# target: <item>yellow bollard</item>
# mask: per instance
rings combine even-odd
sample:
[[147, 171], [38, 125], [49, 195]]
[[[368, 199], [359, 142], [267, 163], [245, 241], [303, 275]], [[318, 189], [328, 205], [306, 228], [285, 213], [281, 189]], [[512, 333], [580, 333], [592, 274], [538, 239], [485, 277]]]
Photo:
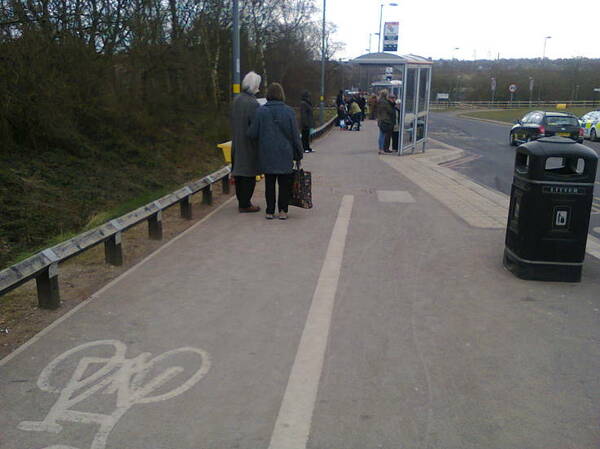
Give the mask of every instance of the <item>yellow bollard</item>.
[[232, 160], [231, 155], [231, 141], [227, 141], [229, 142], [222, 143], [217, 145], [217, 147], [221, 149], [223, 153], [224, 159], [226, 163], [231, 164]]
[[[217, 147], [221, 149], [223, 153], [224, 159], [226, 163], [231, 164], [232, 160], [231, 155], [231, 141], [227, 141], [229, 142], [222, 143], [217, 145]], [[259, 182], [264, 178], [264, 175], [257, 175], [256, 177], [256, 181]]]
[[556, 105], [556, 109], [567, 109], [567, 104], [561, 103]]

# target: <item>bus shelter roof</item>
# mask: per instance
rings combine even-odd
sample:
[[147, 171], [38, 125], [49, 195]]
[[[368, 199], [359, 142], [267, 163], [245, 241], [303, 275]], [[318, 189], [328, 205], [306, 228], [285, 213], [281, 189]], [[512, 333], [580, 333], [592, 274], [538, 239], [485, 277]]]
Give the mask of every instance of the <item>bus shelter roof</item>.
[[432, 60], [421, 56], [410, 54], [401, 56], [389, 53], [377, 52], [379, 53], [370, 53], [362, 55], [352, 60], [351, 62], [361, 65], [423, 65], [430, 66], [434, 64]]

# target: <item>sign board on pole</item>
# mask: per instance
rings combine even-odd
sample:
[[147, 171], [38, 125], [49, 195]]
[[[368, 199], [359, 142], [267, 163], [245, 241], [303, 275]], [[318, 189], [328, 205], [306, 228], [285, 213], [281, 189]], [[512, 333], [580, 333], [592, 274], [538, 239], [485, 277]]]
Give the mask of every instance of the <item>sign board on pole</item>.
[[437, 93], [436, 98], [437, 101], [442, 100], [449, 100], [449, 93]]
[[384, 33], [383, 52], [388, 51], [393, 52], [397, 51], [398, 47], [399, 22], [386, 22], [384, 28]]
[[532, 76], [529, 81], [529, 90], [532, 91], [533, 91], [534, 85], [534, 79]]
[[496, 79], [497, 78], [493, 77], [491, 79], [491, 90], [494, 91], [496, 90]]
[[517, 86], [516, 84], [512, 84], [509, 86], [509, 90], [511, 93], [515, 93], [517, 90]]

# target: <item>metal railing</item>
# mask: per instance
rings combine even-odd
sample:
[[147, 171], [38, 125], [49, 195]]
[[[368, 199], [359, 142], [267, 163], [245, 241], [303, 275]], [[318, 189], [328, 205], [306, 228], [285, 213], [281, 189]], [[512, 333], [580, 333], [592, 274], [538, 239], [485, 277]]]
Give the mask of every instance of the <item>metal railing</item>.
[[116, 266], [123, 265], [122, 232], [144, 221], [148, 221], [148, 234], [150, 239], [161, 240], [163, 235], [162, 218], [162, 211], [179, 203], [181, 217], [189, 220], [193, 217], [191, 199], [192, 195], [201, 191], [203, 204], [212, 204], [212, 184], [221, 181], [224, 194], [229, 192], [230, 166], [225, 166], [217, 171], [196, 181], [189, 183], [182, 188], [158, 199], [122, 216], [52, 247], [44, 250], [0, 272], [0, 296], [35, 278], [39, 308], [54, 309], [60, 307], [60, 298], [58, 278], [58, 264], [104, 242], [106, 263]]
[[[191, 199], [192, 195], [202, 191], [202, 204], [212, 205], [212, 185], [220, 181], [224, 193], [230, 193], [229, 180], [232, 166], [227, 165], [215, 172], [196, 181], [186, 184], [183, 188], [162, 197], [133, 211], [36, 254], [18, 263], [0, 271], [0, 297], [30, 280], [36, 279], [39, 308], [54, 309], [60, 307], [60, 295], [58, 277], [58, 268], [59, 264], [99, 244], [104, 242], [105, 262], [118, 267], [123, 265], [122, 232], [144, 221], [148, 221], [148, 235], [150, 239], [161, 240], [163, 235], [162, 218], [162, 211], [179, 203], [181, 217], [189, 220], [193, 219]], [[310, 135], [314, 138], [319, 137], [333, 125], [335, 117], [318, 128]]]
[[600, 108], [600, 101], [590, 101], [592, 100], [580, 101], [554, 100], [550, 101], [528, 101], [522, 101], [447, 101], [431, 101], [430, 107], [438, 109], [451, 108], [458, 108], [471, 109], [475, 108], [496, 109], [531, 108], [549, 108], [556, 109], [557, 105], [565, 105], [566, 108], [579, 107], [587, 107], [591, 110]]

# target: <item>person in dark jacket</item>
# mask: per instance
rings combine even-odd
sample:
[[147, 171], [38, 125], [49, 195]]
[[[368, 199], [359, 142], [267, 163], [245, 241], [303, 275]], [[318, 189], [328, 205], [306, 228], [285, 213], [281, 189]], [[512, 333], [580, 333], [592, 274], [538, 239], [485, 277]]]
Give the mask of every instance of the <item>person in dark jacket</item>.
[[366, 118], [366, 100], [363, 94], [361, 94], [363, 93], [357, 94], [357, 100], [361, 110], [361, 121], [364, 121]]
[[296, 119], [295, 112], [284, 103], [285, 97], [282, 86], [278, 83], [271, 83], [267, 90], [267, 103], [258, 109], [255, 118], [248, 131], [248, 137], [258, 140], [258, 157], [260, 171], [265, 174], [266, 219], [274, 219], [276, 199], [276, 182], [279, 186], [279, 195], [277, 203], [279, 212], [279, 219], [286, 220], [293, 178], [293, 163], [301, 160], [303, 151]]
[[391, 153], [390, 146], [394, 126], [394, 122], [396, 117], [394, 106], [388, 99], [388, 91], [384, 88], [380, 93], [379, 100], [377, 104], [377, 112], [378, 126], [380, 130], [379, 141], [379, 153]]
[[389, 95], [389, 101], [393, 104], [395, 113], [394, 126], [392, 134], [392, 151], [398, 152], [399, 147], [399, 137], [400, 127], [399, 129], [401, 111], [400, 110], [400, 103], [394, 95]]
[[370, 120], [374, 120], [376, 117], [376, 113], [377, 97], [374, 93], [369, 99], [368, 102], [368, 106], [369, 110]]
[[336, 121], [336, 126], [340, 126], [341, 119], [342, 120], [344, 120], [345, 116], [344, 110], [346, 109], [346, 104], [344, 98], [344, 94], [343, 90], [340, 90], [336, 98], [336, 103], [337, 113], [338, 115]]
[[258, 147], [255, 141], [251, 140], [247, 135], [248, 128], [254, 119], [259, 105], [255, 97], [259, 90], [261, 77], [254, 72], [248, 72], [242, 82], [242, 91], [235, 99], [232, 105], [231, 116], [231, 127], [233, 135], [232, 142], [232, 175], [235, 180], [236, 196], [238, 200], [239, 212], [244, 213], [258, 212], [261, 208], [253, 205], [251, 201], [255, 188], [258, 171]]
[[301, 122], [301, 127], [302, 141], [304, 153], [311, 153], [315, 151], [310, 147], [310, 130], [314, 128], [314, 124], [313, 109], [310, 94], [307, 90], [302, 93], [302, 99], [300, 108]]

